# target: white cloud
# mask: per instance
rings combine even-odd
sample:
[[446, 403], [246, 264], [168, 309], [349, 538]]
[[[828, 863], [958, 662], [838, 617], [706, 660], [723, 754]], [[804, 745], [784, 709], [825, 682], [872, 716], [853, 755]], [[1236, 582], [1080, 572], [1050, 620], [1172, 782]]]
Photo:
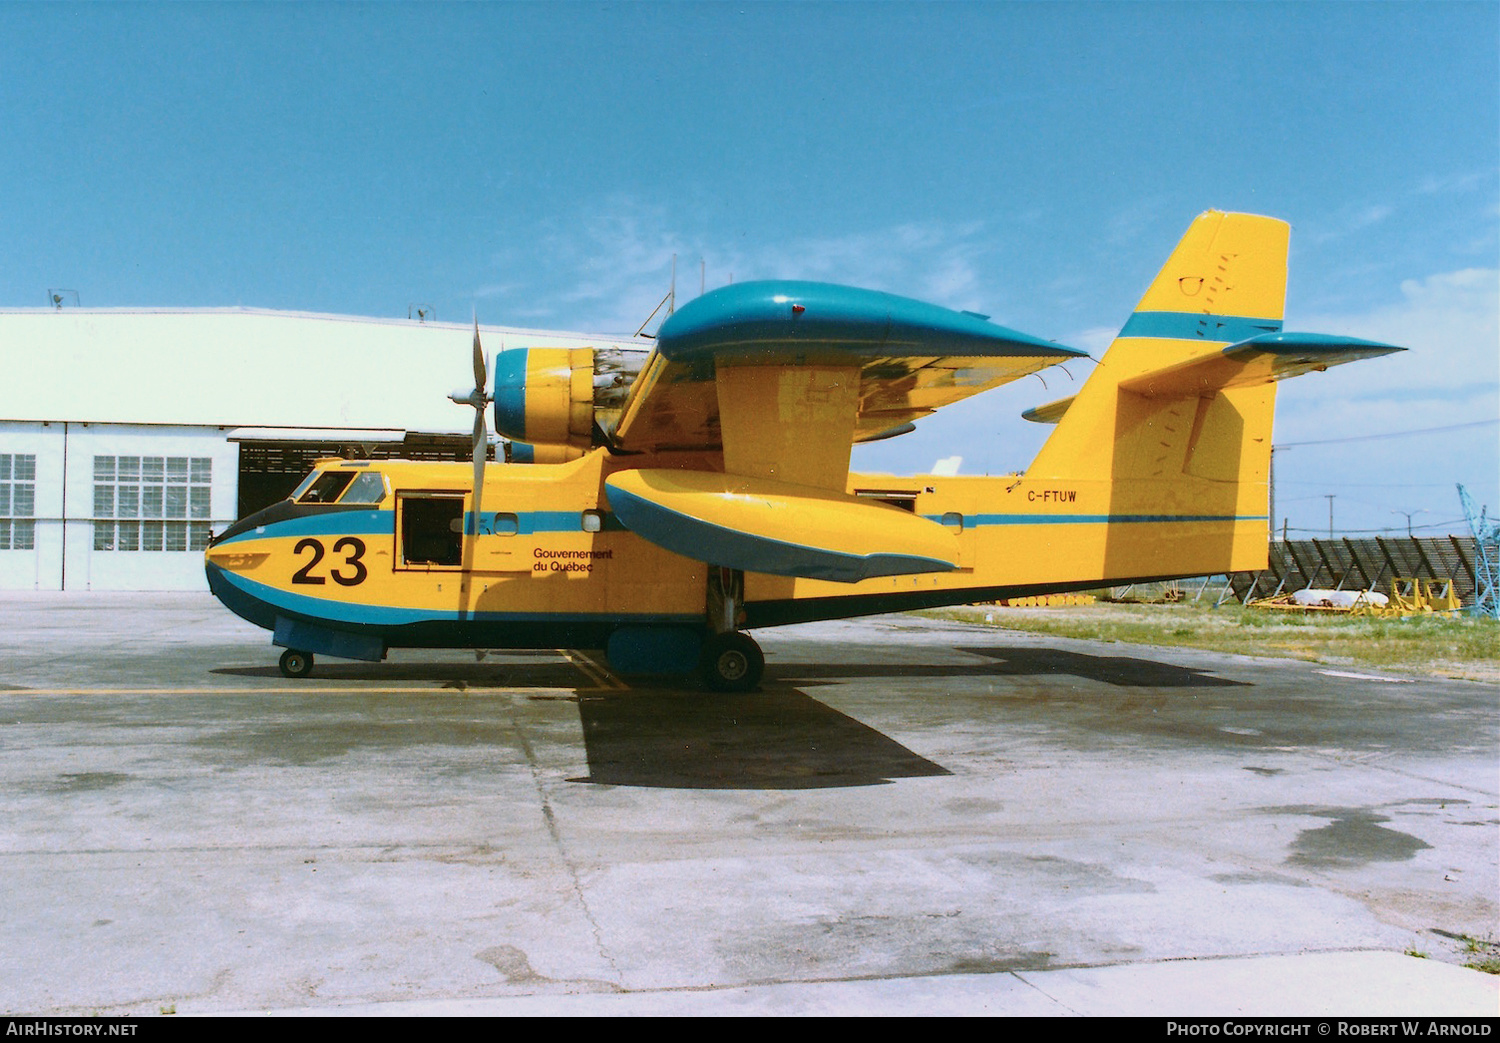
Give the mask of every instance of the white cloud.
[[1337, 370], [1340, 395], [1369, 407], [1383, 402], [1398, 410], [1424, 399], [1431, 407], [1451, 410], [1449, 422], [1486, 418], [1474, 412], [1489, 405], [1492, 417], [1497, 384], [1500, 380], [1500, 271], [1490, 268], [1472, 268], [1404, 281], [1401, 301], [1363, 314], [1288, 317], [1287, 329], [1347, 335], [1404, 347], [1408, 352]]
[[[1455, 483], [1464, 482], [1485, 502], [1496, 503], [1500, 460], [1500, 432], [1488, 424], [1429, 434], [1395, 434], [1493, 420], [1500, 415], [1500, 270], [1476, 267], [1404, 281], [1401, 300], [1363, 314], [1289, 316], [1288, 329], [1353, 336], [1409, 348], [1401, 353], [1287, 381], [1280, 390], [1275, 439], [1278, 444], [1319, 442], [1278, 455], [1278, 515], [1290, 515], [1293, 528], [1326, 526], [1326, 493], [1336, 493], [1337, 526], [1356, 529], [1405, 528], [1401, 510], [1424, 509], [1428, 523], [1443, 523], [1457, 517]], [[1389, 432], [1395, 437], [1363, 439]]]
[[513, 245], [495, 257], [495, 277], [474, 292], [505, 310], [490, 321], [506, 322], [509, 315], [565, 329], [634, 332], [668, 291], [673, 254], [677, 256], [677, 300], [680, 305], [698, 294], [701, 262], [706, 262], [706, 288], [763, 278], [792, 278], [845, 283], [930, 300], [953, 308], [991, 312], [994, 299], [981, 276], [984, 256], [992, 250], [982, 223], [913, 222], [841, 236], [810, 237], [748, 247], [681, 228], [699, 223], [691, 216], [678, 220], [663, 207], [618, 197], [584, 218], [547, 222], [533, 244]]
[[1416, 190], [1420, 194], [1427, 195], [1469, 191], [1483, 187], [1489, 183], [1493, 177], [1493, 171], [1473, 171], [1464, 173], [1437, 175], [1429, 175], [1422, 179]]
[[1298, 234], [1306, 235], [1311, 243], [1324, 244], [1364, 230], [1383, 222], [1397, 211], [1394, 206], [1382, 203], [1368, 204], [1351, 204], [1342, 208], [1321, 227], [1315, 227], [1304, 232], [1299, 227]]

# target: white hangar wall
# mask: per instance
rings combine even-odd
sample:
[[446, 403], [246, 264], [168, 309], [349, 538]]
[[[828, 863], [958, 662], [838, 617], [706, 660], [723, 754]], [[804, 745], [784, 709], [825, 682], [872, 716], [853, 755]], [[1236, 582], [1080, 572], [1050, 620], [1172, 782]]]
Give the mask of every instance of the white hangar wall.
[[[0, 589], [189, 590], [205, 588], [201, 554], [211, 530], [222, 530], [235, 516], [238, 449], [219, 428], [59, 422], [46, 423], [0, 422], [0, 474], [10, 472], [9, 505], [0, 491], [0, 508], [8, 508], [10, 518], [0, 518]], [[29, 502], [31, 517], [22, 515]]]
[[[238, 429], [246, 447], [383, 443], [388, 454], [417, 438], [467, 444], [473, 415], [445, 398], [450, 391], [472, 387], [471, 326], [248, 310], [0, 310], [0, 517], [0, 590], [205, 590], [201, 553], [210, 531], [220, 531], [240, 514], [241, 443], [228, 438]], [[480, 326], [486, 353], [522, 346], [621, 346], [640, 350], [646, 345], [590, 335]], [[246, 459], [265, 456], [250, 448]]]

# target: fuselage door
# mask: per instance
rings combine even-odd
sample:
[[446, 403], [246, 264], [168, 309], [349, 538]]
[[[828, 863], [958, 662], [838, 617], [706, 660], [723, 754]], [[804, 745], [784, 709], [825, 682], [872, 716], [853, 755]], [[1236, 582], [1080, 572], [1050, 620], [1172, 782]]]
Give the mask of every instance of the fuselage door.
[[397, 492], [398, 569], [430, 570], [461, 569], [463, 562], [465, 499], [463, 493], [417, 492]]

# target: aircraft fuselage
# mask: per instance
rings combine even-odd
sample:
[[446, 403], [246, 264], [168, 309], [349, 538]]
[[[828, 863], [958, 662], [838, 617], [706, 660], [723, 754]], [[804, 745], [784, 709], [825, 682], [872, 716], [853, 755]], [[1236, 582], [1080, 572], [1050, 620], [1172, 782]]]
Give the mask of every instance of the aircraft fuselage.
[[[210, 587], [231, 610], [269, 630], [299, 624], [357, 638], [341, 653], [369, 659], [377, 647], [604, 647], [620, 627], [705, 627], [710, 564], [669, 552], [625, 529], [611, 509], [604, 481], [616, 471], [642, 469], [713, 470], [703, 453], [618, 458], [601, 449], [566, 464], [492, 465], [486, 475], [480, 518], [471, 514], [471, 470], [467, 465], [380, 461], [326, 461], [314, 477], [379, 476], [378, 502], [347, 503], [352, 488], [327, 502], [286, 500], [234, 524], [206, 552]], [[1235, 496], [1206, 513], [1200, 500], [1190, 514], [1131, 512], [1109, 482], [850, 474], [848, 493], [937, 523], [955, 535], [957, 569], [873, 578], [852, 583], [745, 573], [740, 627], [748, 628], [1089, 587], [1135, 579], [1196, 575], [1264, 565], [1266, 522], [1263, 494], [1235, 486]], [[813, 524], [813, 504], [790, 513], [787, 540], [795, 544], [797, 526]]]

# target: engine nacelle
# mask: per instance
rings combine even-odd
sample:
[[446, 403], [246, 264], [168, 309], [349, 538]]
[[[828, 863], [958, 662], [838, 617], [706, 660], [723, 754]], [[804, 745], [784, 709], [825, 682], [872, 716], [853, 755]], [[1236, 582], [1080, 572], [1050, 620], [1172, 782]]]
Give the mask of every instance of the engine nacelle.
[[495, 430], [507, 438], [537, 446], [570, 446], [583, 450], [594, 443], [594, 348], [534, 348], [504, 350], [496, 355], [493, 398]]
[[507, 463], [528, 463], [557, 464], [570, 462], [583, 456], [587, 450], [567, 445], [546, 445], [538, 446], [513, 440], [506, 443], [504, 456]]
[[494, 356], [493, 410], [495, 431], [512, 442], [525, 444], [515, 457], [517, 463], [530, 454], [536, 462], [560, 462], [577, 458], [582, 452], [599, 443], [600, 430], [611, 428], [633, 379], [649, 353], [607, 346], [600, 348], [529, 347], [501, 351]]

